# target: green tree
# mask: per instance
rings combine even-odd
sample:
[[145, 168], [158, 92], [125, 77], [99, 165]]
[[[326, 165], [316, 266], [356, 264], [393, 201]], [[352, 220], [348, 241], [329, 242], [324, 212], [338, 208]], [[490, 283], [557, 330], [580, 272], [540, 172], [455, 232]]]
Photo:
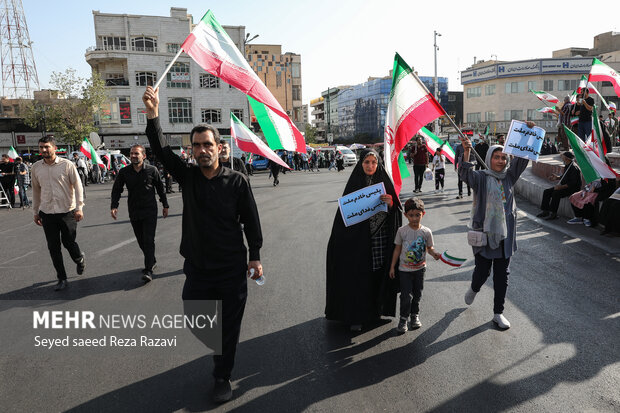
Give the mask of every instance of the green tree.
[[28, 126], [42, 128], [47, 131], [53, 131], [61, 139], [70, 145], [79, 145], [91, 132], [99, 130], [94, 124], [94, 116], [108, 100], [103, 80], [95, 72], [89, 79], [79, 77], [74, 69], [69, 68], [63, 72], [53, 72], [50, 79], [50, 87], [58, 92], [58, 98], [50, 101], [33, 101], [24, 108], [24, 121]]
[[305, 128], [305, 139], [306, 143], [310, 144], [311, 143], [317, 143], [316, 141], [317, 129], [310, 124], [306, 123]]

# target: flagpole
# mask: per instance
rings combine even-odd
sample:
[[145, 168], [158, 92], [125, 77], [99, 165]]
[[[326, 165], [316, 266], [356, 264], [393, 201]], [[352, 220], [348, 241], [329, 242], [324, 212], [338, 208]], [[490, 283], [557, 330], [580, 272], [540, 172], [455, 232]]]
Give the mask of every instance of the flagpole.
[[180, 47], [178, 51], [163, 73], [153, 87], [153, 90], [156, 90], [159, 86], [163, 80], [164, 78], [170, 70], [173, 65], [179, 57], [183, 51], [184, 50]]
[[[461, 141], [468, 138], [465, 136], [452, 119], [444, 110], [444, 116], [448, 118], [448, 119], [452, 125], [458, 132], [461, 137]], [[419, 78], [412, 68], [411, 74], [412, 73], [418, 82], [420, 84], [425, 88], [426, 93], [430, 95], [430, 93], [426, 86]], [[481, 163], [485, 169], [489, 168], [479, 155], [472, 147], [473, 152], [476, 157], [477, 161]], [[441, 105], [435, 100], [437, 104], [441, 107]], [[459, 162], [456, 158], [454, 162]]]

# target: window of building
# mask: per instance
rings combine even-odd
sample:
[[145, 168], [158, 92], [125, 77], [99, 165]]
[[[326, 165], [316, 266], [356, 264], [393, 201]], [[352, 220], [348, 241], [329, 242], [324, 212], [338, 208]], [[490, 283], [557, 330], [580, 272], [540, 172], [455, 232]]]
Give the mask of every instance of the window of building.
[[152, 86], [156, 83], [157, 79], [157, 73], [155, 72], [136, 72], [136, 85], [139, 86]]
[[542, 115], [542, 119], [545, 120], [554, 120], [553, 114], [549, 113], [543, 113]]
[[131, 40], [131, 46], [133, 51], [153, 52], [157, 51], [157, 39], [153, 37], [140, 36], [138, 37], [133, 37]]
[[190, 64], [181, 62], [176, 62], [172, 67], [167, 75], [167, 87], [172, 88], [191, 88], [190, 69]]
[[496, 120], [496, 116], [495, 112], [485, 112], [485, 121], [490, 122], [490, 121], [494, 121]]
[[120, 96], [122, 97], [113, 98], [101, 106], [99, 111], [95, 115], [95, 125], [108, 125], [131, 124], [131, 115], [130, 98], [127, 96]]
[[292, 65], [291, 72], [292, 70], [292, 77], [295, 78], [300, 78], [301, 76], [301, 68], [300, 63], [293, 62]]
[[276, 72], [276, 87], [282, 87], [282, 72]]
[[168, 98], [169, 122], [171, 123], [192, 123], [192, 107], [190, 98]]
[[456, 95], [449, 95], [448, 97], [448, 101], [451, 102], [455, 102], [456, 100]]
[[137, 111], [137, 123], [143, 125], [147, 124], [147, 113], [145, 108], [138, 108]]
[[490, 96], [490, 95], [494, 95], [496, 90], [496, 85], [494, 84], [490, 84], [492, 85], [486, 85], [485, 88], [485, 95]]
[[537, 116], [537, 111], [533, 109], [528, 109], [527, 112], [527, 120], [536, 120]]
[[574, 79], [576, 80], [558, 80], [558, 91], [571, 91], [577, 89], [579, 81], [579, 80]]
[[479, 85], [478, 87], [468, 88], [467, 89], [467, 98], [478, 97], [482, 96], [481, 95], [481, 88]]
[[221, 109], [202, 109], [201, 112], [201, 119], [202, 123], [213, 124], [221, 123]]
[[220, 87], [220, 79], [217, 77], [210, 74], [201, 74], [200, 77], [200, 87], [203, 88], [211, 88], [215, 89]]
[[243, 120], [243, 109], [231, 109], [231, 113], [235, 116], [240, 120]]
[[507, 82], [505, 85], [505, 90], [506, 94], [521, 93], [525, 92], [524, 91], [524, 82]]
[[100, 44], [104, 50], [126, 50], [127, 48], [126, 41], [125, 37], [101, 36], [100, 37]]
[[105, 86], [129, 86], [129, 83], [127, 79], [125, 79], [125, 75], [122, 73], [107, 73], [105, 77]]
[[475, 113], [468, 113], [467, 116], [467, 122], [470, 123], [477, 123], [481, 121], [481, 113], [479, 112]]
[[118, 97], [119, 106], [120, 120], [120, 124], [132, 124], [130, 101], [130, 97]]
[[552, 80], [544, 80], [543, 83], [543, 90], [548, 92], [554, 90], [553, 85], [554, 81]]
[[174, 53], [176, 54], [180, 48], [180, 46], [179, 44], [171, 43], [167, 43], [167, 49], [168, 53]]
[[301, 87], [298, 85], [293, 85], [292, 88], [292, 99], [295, 100], [301, 100]]
[[528, 91], [531, 90], [537, 90], [537, 82], [535, 81], [528, 81]]
[[514, 119], [519, 120], [523, 120], [523, 111], [521, 110], [505, 110], [504, 113], [504, 119], [505, 121], [509, 121]]

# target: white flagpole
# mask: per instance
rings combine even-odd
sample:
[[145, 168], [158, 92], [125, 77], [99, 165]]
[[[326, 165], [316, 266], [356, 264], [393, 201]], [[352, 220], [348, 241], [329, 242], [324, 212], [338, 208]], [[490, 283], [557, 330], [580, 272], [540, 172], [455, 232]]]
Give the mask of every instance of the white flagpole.
[[183, 51], [180, 47], [177, 53], [174, 57], [158, 80], [153, 87], [154, 90], [157, 89], [167, 74], [170, 70], [172, 66], [176, 61], [179, 57]]

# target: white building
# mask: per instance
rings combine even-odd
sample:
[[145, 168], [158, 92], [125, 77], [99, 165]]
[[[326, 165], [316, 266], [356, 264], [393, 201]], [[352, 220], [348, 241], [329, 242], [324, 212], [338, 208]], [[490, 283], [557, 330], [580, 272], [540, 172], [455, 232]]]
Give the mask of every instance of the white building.
[[[93, 11], [96, 45], [88, 49], [85, 56], [94, 71], [99, 72], [105, 82], [111, 100], [100, 119], [96, 119], [104, 142], [109, 149], [129, 148], [133, 143], [148, 144], [145, 134], [146, 118], [142, 96], [147, 85], [153, 85], [173, 58], [193, 27], [193, 19], [186, 9], [172, 7], [169, 17], [116, 14], [108, 14]], [[195, 124], [208, 123], [219, 129], [221, 135], [230, 135], [230, 111], [245, 123], [249, 125], [249, 110], [246, 96], [203, 70], [183, 52], [160, 86], [160, 120], [163, 131], [172, 146], [189, 145], [189, 132]], [[241, 51], [244, 47], [245, 26], [222, 26]]]

